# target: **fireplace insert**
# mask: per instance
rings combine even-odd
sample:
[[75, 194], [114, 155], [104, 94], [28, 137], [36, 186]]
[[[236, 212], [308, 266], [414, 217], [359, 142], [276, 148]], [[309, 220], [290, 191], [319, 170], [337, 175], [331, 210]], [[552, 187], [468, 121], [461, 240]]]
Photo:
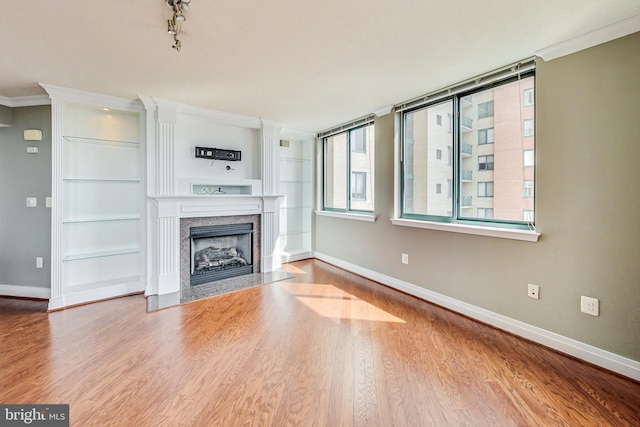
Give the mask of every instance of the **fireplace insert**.
[[240, 224], [230, 224], [194, 227], [190, 227], [191, 253], [190, 283], [192, 286], [251, 273], [253, 272], [252, 256], [253, 244], [253, 223], [244, 223]]

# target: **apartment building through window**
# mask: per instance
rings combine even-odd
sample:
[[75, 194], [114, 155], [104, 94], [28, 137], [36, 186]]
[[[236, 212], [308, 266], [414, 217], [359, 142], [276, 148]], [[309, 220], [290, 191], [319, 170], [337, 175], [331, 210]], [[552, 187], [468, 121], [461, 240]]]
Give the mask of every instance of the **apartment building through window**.
[[[535, 87], [534, 70], [531, 66], [518, 76], [516, 72], [506, 73], [499, 79], [487, 79], [487, 85], [478, 84], [471, 89], [462, 85], [460, 91], [444, 89], [437, 96], [418, 99], [413, 103], [401, 104], [395, 107], [400, 115], [402, 149], [400, 169], [402, 181], [400, 203], [401, 218], [449, 222], [475, 222], [502, 227], [527, 228], [534, 215], [535, 147], [535, 105], [533, 95]], [[451, 127], [438, 126], [438, 117], [452, 119]], [[440, 161], [445, 150], [451, 158], [448, 162]], [[437, 184], [447, 182], [447, 191]]]
[[323, 210], [339, 212], [374, 212], [374, 181], [375, 173], [374, 169], [375, 159], [373, 119], [368, 119], [344, 130], [330, 131], [321, 134], [323, 145]]

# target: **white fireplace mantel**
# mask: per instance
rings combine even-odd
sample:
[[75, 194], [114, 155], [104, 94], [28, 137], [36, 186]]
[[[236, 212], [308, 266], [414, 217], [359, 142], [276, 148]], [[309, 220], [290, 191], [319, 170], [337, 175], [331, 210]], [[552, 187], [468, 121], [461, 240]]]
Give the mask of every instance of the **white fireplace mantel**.
[[149, 198], [156, 206], [158, 218], [167, 218], [175, 217], [179, 218], [241, 215], [260, 214], [267, 212], [272, 213], [276, 213], [276, 202], [280, 195], [198, 195], [170, 196], [158, 195], [149, 197]]
[[275, 195], [157, 195], [148, 197], [152, 207], [151, 212], [152, 227], [155, 231], [153, 246], [156, 252], [154, 282], [151, 289], [147, 289], [147, 294], [155, 294], [160, 295], [178, 292], [180, 288], [180, 218], [186, 218], [247, 215], [261, 215], [261, 251], [260, 272], [273, 272], [277, 257], [275, 253], [277, 240], [279, 232], [278, 221], [273, 221], [277, 214], [277, 201], [281, 196]]

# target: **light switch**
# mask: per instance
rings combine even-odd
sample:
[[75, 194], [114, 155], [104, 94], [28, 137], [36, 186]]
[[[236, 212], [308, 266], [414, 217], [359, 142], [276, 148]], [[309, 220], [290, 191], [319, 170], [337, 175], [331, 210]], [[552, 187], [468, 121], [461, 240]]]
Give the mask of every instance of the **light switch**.
[[26, 200], [26, 206], [29, 207], [37, 207], [37, 198], [35, 197], [27, 197]]
[[51, 208], [52, 206], [52, 197], [46, 197], [45, 201], [45, 205], [47, 208]]

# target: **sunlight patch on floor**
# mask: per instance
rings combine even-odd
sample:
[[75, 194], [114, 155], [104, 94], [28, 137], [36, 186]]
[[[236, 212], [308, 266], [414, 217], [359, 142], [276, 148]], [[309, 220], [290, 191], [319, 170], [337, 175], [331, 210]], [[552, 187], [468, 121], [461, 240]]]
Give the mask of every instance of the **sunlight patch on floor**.
[[384, 322], [406, 323], [405, 321], [367, 302], [332, 285], [324, 284], [312, 284], [283, 282], [276, 285], [288, 292], [304, 305], [319, 315], [323, 317], [335, 319], [345, 319]]
[[291, 264], [286, 263], [282, 265], [281, 269], [291, 274], [301, 274], [305, 275], [309, 274], [305, 271]]

